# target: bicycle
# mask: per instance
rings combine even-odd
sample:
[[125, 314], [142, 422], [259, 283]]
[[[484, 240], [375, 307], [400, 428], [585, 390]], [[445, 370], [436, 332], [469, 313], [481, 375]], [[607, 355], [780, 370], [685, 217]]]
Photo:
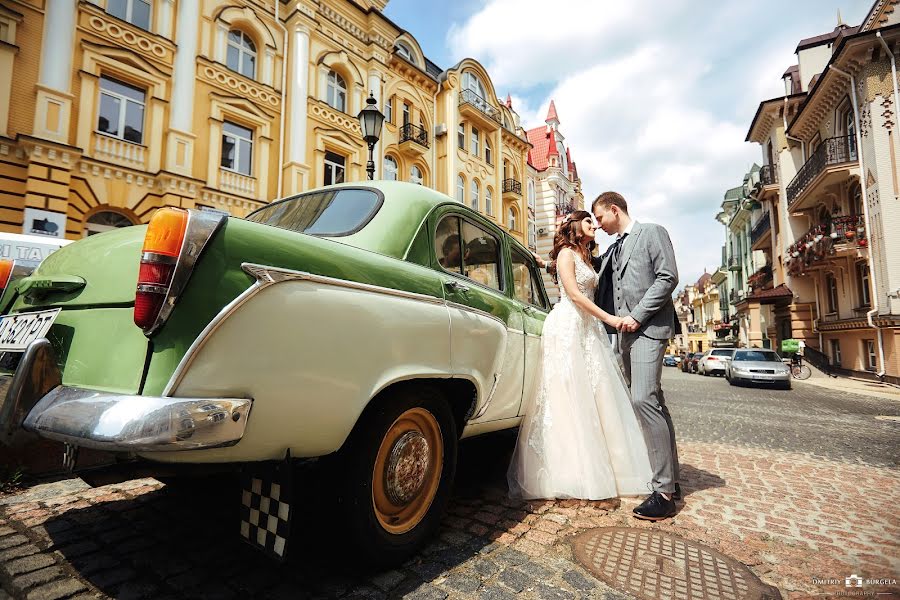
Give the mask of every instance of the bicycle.
[[795, 355], [792, 359], [790, 367], [790, 371], [793, 378], [799, 380], [803, 380], [807, 379], [812, 375], [812, 371], [807, 365], [803, 364], [801, 356]]

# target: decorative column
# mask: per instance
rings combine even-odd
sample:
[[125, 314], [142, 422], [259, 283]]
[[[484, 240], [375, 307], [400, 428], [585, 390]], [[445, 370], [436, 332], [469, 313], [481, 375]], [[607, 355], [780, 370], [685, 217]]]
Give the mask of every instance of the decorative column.
[[77, 10], [77, 0], [58, 0], [47, 4], [45, 15], [41, 53], [42, 58], [37, 93], [37, 99], [34, 123], [34, 136], [62, 143], [67, 143], [72, 99], [70, 88]]
[[193, 131], [193, 122], [196, 70], [196, 61], [199, 27], [199, 2], [181, 1], [178, 4], [176, 41], [177, 47], [174, 64], [169, 130], [167, 137], [166, 170], [186, 176], [192, 175], [194, 142], [196, 137]]
[[308, 121], [307, 117], [309, 90], [309, 57], [310, 31], [305, 25], [296, 25], [293, 30], [289, 78], [290, 85], [287, 105], [281, 108], [287, 111], [287, 127], [289, 134], [289, 144], [286, 165], [280, 165], [284, 172], [283, 196], [298, 193], [309, 187], [309, 166], [307, 162], [307, 133]]
[[[376, 101], [376, 105], [381, 112], [385, 112], [381, 101], [382, 97], [381, 83], [382, 79], [380, 72], [373, 69], [368, 73], [368, 90], [366, 90], [366, 97], [370, 91]], [[380, 140], [374, 147], [373, 158], [375, 165], [375, 170], [374, 179], [379, 179], [383, 177], [382, 173], [384, 160], [383, 149], [383, 145]], [[403, 174], [398, 172], [397, 176], [399, 180], [403, 180]]]

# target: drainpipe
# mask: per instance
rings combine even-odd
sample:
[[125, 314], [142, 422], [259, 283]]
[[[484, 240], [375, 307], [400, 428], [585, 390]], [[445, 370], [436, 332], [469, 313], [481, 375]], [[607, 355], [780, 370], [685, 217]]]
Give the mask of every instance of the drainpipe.
[[[880, 31], [877, 31], [876, 36], [884, 48], [886, 53], [890, 60], [892, 73], [893, 87], [894, 107], [900, 107], [900, 94], [898, 94], [898, 85], [897, 70], [895, 58], [886, 41], [884, 40]], [[895, 199], [900, 197], [900, 190], [895, 189]]]
[[[433, 98], [432, 142], [432, 172], [431, 176], [432, 180], [432, 189], [438, 190], [436, 182], [437, 175], [436, 151], [437, 141], [435, 135], [435, 130], [437, 126], [438, 110], [437, 99], [442, 87], [442, 82], [439, 78], [438, 83], [438, 87]], [[447, 134], [449, 139], [450, 132], [448, 130]], [[448, 182], [448, 192], [450, 191]], [[452, 177], [448, 181], [452, 181]]]
[[881, 370], [877, 375], [880, 381], [884, 379], [885, 371], [883, 336], [882, 329], [873, 322], [873, 317], [878, 311], [879, 300], [876, 273], [873, 262], [873, 241], [868, 204], [863, 152], [860, 134], [860, 124], [855, 81], [854, 76], [829, 64], [829, 69], [850, 78], [851, 90], [850, 95], [854, 113], [854, 125], [860, 174], [865, 226], [868, 238], [868, 254], [867, 258], [873, 290], [872, 297], [872, 309], [866, 313], [868, 325], [877, 331], [877, 335]]
[[283, 170], [284, 166], [283, 161], [286, 137], [285, 133], [286, 103], [286, 83], [289, 37], [288, 29], [280, 22], [279, 10], [280, 0], [275, 0], [275, 23], [283, 32], [283, 50], [280, 107], [281, 106], [279, 151], [278, 166], [277, 189], [276, 199], [281, 199], [283, 192]]

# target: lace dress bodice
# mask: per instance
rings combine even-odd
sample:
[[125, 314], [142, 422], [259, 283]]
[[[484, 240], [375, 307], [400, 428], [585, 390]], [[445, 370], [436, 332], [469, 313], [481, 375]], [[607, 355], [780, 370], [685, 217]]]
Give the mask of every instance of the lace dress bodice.
[[[563, 252], [570, 252], [574, 255], [575, 261], [575, 269], [576, 281], [579, 291], [589, 298], [592, 298], [599, 281], [599, 274], [596, 273], [590, 264], [586, 263], [579, 253], [577, 253], [570, 249], [564, 249]], [[560, 280], [560, 301], [570, 302], [568, 296]]]

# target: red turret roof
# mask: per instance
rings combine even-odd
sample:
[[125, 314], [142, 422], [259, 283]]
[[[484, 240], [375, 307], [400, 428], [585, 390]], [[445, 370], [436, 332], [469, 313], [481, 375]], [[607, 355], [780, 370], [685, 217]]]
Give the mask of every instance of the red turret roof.
[[554, 101], [552, 99], [551, 101], [545, 122], [555, 121], [559, 121]]
[[506, 100], [506, 106], [512, 109], [512, 103], [511, 96], [509, 93]]

